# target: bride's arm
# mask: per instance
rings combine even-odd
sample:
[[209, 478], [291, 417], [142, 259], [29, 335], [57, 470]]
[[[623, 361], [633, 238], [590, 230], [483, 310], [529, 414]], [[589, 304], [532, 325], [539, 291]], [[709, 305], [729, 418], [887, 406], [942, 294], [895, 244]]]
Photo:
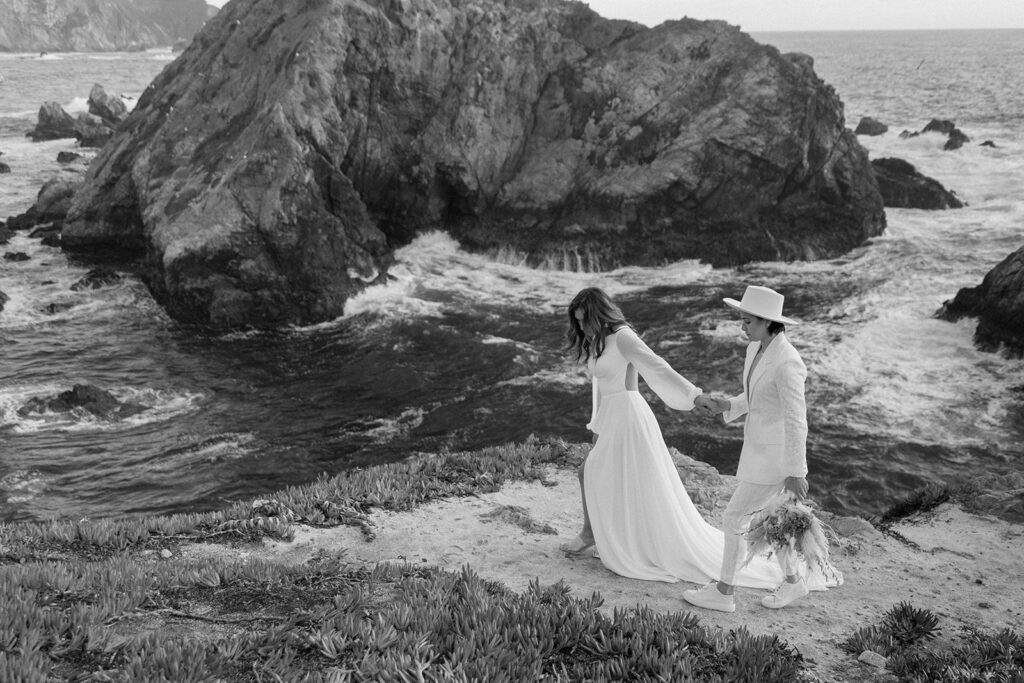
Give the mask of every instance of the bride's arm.
[[597, 376], [591, 376], [592, 386], [592, 412], [590, 420], [586, 426], [588, 430], [597, 433], [595, 428], [600, 404], [601, 396]]
[[620, 351], [626, 360], [633, 364], [651, 389], [672, 409], [687, 411], [693, 409], [695, 398], [703, 393], [701, 389], [675, 371], [668, 363], [649, 348], [631, 328], [624, 328], [618, 332], [616, 339]]

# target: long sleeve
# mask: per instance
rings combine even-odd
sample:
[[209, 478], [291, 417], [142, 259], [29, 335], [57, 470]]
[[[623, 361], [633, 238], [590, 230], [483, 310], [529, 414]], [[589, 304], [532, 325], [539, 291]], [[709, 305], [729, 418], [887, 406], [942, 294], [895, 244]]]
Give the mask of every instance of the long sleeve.
[[632, 330], [628, 328], [619, 332], [617, 337], [619, 349], [625, 359], [634, 365], [649, 387], [671, 408], [684, 411], [693, 410], [695, 398], [704, 392], [678, 373], [663, 359], [652, 351]]
[[723, 414], [723, 418], [726, 423], [731, 422], [746, 414], [749, 409], [747, 398], [745, 392], [728, 399], [730, 406], [729, 410]]
[[600, 406], [601, 397], [598, 379], [594, 376], [592, 376], [592, 411], [591, 418], [586, 426], [588, 430], [597, 433], [595, 426]]
[[807, 374], [806, 368], [800, 359], [787, 360], [779, 372], [778, 391], [783, 407], [783, 413], [785, 440], [785, 465], [789, 476], [806, 476], [808, 469], [806, 459], [806, 442], [808, 431], [804, 387]]

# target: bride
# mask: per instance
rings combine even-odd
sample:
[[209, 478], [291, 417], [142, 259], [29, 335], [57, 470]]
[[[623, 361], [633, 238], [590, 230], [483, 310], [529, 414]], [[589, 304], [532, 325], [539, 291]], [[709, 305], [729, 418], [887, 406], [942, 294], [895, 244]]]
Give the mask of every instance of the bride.
[[[625, 318], [620, 308], [599, 288], [583, 288], [568, 306], [568, 345], [579, 363], [585, 361], [593, 380], [593, 412], [588, 427], [597, 438], [579, 473], [584, 516], [582, 532], [562, 550], [574, 555], [595, 554], [609, 570], [629, 578], [672, 582], [684, 580], [703, 584], [718, 577], [724, 546], [723, 533], [705, 521], [685, 490], [651, 408], [638, 391], [638, 374], [671, 409], [689, 411], [702, 392], [648, 347]], [[755, 588], [775, 588], [783, 578], [778, 564], [760, 556], [745, 566], [736, 577], [737, 585]]]

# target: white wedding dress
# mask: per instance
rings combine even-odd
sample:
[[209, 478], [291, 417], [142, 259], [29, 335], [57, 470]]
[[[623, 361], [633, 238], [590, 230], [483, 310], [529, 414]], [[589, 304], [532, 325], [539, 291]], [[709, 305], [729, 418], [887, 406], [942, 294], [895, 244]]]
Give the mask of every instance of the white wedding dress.
[[[595, 361], [592, 357], [587, 365], [593, 377], [593, 415], [588, 427], [599, 436], [586, 461], [584, 475], [585, 495], [598, 554], [605, 567], [625, 577], [670, 582], [682, 580], [704, 584], [719, 577], [724, 547], [723, 532], [706, 522], [693, 504], [682, 483], [651, 408], [637, 390], [637, 372], [668, 406], [680, 410], [691, 410], [701, 390], [673, 370], [669, 364], [653, 352], [631, 328], [624, 327], [606, 337], [603, 354]], [[755, 588], [775, 588], [784, 578], [776, 561], [758, 556], [736, 574], [737, 585]]]

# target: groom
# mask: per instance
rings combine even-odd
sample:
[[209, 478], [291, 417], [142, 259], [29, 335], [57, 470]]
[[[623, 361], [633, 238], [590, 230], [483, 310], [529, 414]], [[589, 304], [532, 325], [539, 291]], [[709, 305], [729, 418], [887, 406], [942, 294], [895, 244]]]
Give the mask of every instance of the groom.
[[[723, 520], [725, 542], [720, 579], [702, 588], [683, 592], [684, 601], [699, 607], [727, 612], [735, 612], [734, 576], [746, 554], [745, 535], [753, 515], [783, 491], [789, 491], [801, 501], [807, 494], [806, 436], [807, 430], [804, 385], [807, 373], [799, 354], [785, 336], [785, 325], [797, 322], [782, 315], [784, 296], [766, 287], [748, 286], [741, 301], [725, 298], [725, 304], [739, 311], [741, 325], [749, 340], [743, 372], [743, 393], [730, 399], [699, 396], [695, 403], [698, 408], [713, 414], [723, 414], [726, 423], [745, 415], [744, 440], [737, 472], [738, 486], [728, 504]], [[782, 566], [786, 579], [774, 592], [761, 600], [762, 605], [769, 608], [781, 608], [806, 595], [809, 588], [793, 567]]]

